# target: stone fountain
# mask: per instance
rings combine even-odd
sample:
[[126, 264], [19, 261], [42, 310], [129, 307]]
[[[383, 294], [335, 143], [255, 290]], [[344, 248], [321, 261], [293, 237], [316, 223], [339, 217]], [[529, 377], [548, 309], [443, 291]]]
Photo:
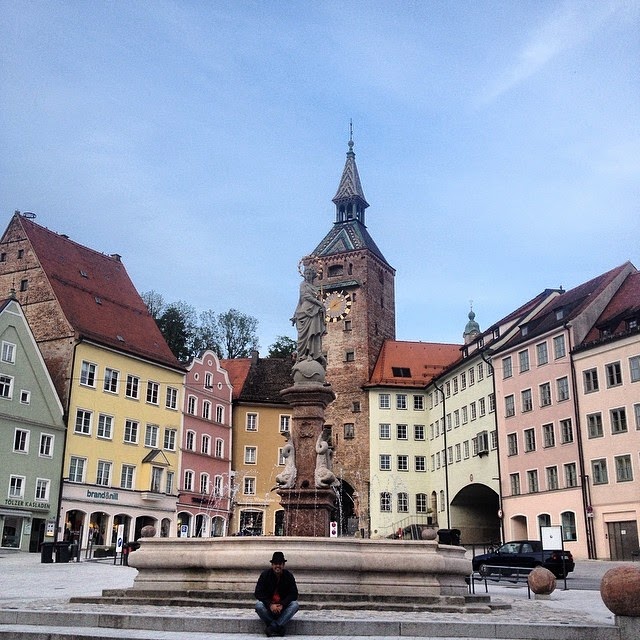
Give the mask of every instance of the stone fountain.
[[326, 362], [322, 349], [322, 337], [326, 331], [325, 309], [314, 283], [316, 275], [311, 266], [304, 269], [298, 305], [292, 320], [298, 331], [297, 359], [293, 369], [293, 385], [283, 390], [281, 395], [292, 407], [292, 426], [284, 450], [285, 468], [277, 477], [277, 489], [285, 514], [285, 537], [169, 538], [146, 538], [128, 562], [139, 570], [133, 587], [124, 594], [127, 601], [145, 596], [181, 597], [200, 604], [203, 598], [219, 606], [225, 603], [237, 606], [239, 600], [251, 600], [259, 571], [266, 566], [273, 550], [285, 551], [289, 567], [295, 573], [301, 595], [301, 604], [318, 608], [354, 608], [433, 609], [453, 611], [490, 611], [486, 603], [478, 604], [482, 597], [470, 597], [465, 579], [471, 572], [471, 562], [464, 557], [465, 549], [457, 546], [441, 545], [433, 540], [409, 541], [329, 537], [330, 517], [335, 508], [337, 480], [333, 472], [329, 430], [324, 425], [325, 409], [336, 397], [325, 378]]

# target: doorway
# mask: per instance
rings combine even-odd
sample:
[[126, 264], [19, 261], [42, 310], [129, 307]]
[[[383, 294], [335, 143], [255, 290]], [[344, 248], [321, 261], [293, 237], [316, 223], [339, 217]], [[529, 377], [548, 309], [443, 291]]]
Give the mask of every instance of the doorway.
[[637, 522], [633, 520], [627, 521], [611, 522], [607, 523], [610, 554], [610, 559], [620, 561], [629, 560], [633, 560], [632, 552], [638, 552], [639, 546]]

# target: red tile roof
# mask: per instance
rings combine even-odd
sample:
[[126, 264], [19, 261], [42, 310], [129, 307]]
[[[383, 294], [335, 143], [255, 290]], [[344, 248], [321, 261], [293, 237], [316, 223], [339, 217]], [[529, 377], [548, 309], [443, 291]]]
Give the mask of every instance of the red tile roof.
[[442, 343], [413, 342], [386, 340], [382, 348], [371, 377], [367, 386], [394, 386], [421, 387], [425, 386], [448, 366], [460, 358], [461, 345]]
[[227, 371], [233, 391], [232, 396], [232, 401], [237, 401], [241, 394], [250, 371], [253, 360], [252, 358], [237, 358], [233, 359], [220, 359], [220, 366]]
[[51, 231], [22, 216], [18, 216], [23, 229], [31, 244], [67, 320], [80, 336], [121, 351], [133, 354], [173, 368], [183, 368], [170, 350], [155, 322], [130, 279], [119, 256], [108, 256], [83, 246], [64, 236]]

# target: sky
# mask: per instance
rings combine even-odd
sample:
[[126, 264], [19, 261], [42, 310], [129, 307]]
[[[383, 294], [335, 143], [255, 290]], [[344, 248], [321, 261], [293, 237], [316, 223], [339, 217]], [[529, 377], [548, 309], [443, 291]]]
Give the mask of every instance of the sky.
[[460, 343], [471, 303], [483, 330], [549, 286], [571, 288], [630, 259], [640, 269], [640, 0], [542, 1], [339, 0], [65, 1], [0, 0], [0, 227], [5, 228], [15, 210], [35, 213], [37, 223], [105, 254], [119, 253], [138, 291], [158, 291], [167, 302], [183, 300], [200, 311], [236, 309], [257, 318], [261, 356], [280, 335], [296, 336], [289, 321], [298, 300], [298, 261], [313, 250], [331, 228], [335, 218], [334, 197], [344, 165], [351, 119], [358, 168], [367, 202], [367, 228], [396, 274], [397, 339]]

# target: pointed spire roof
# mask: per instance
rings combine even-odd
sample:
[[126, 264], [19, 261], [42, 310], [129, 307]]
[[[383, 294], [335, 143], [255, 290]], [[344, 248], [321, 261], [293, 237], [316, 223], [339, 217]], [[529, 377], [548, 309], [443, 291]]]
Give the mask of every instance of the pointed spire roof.
[[357, 167], [355, 159], [355, 152], [353, 151], [354, 143], [351, 136], [348, 143], [349, 148], [341, 179], [335, 195], [332, 201], [338, 206], [340, 203], [352, 201], [356, 198], [360, 200], [363, 206], [363, 210], [369, 206], [365, 198]]

